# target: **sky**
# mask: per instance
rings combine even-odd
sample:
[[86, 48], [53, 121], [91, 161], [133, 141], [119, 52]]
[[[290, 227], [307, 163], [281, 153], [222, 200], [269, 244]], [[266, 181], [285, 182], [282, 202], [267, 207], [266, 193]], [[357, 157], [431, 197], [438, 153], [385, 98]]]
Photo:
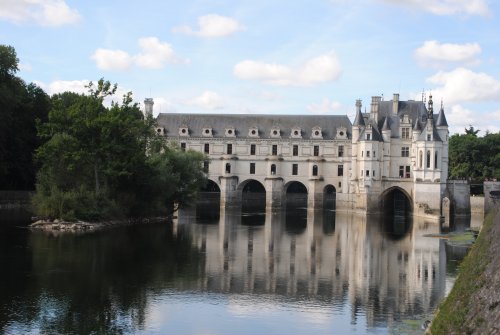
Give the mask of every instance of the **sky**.
[[399, 93], [401, 100], [422, 100], [422, 93], [432, 94], [435, 108], [443, 104], [451, 133], [461, 133], [470, 126], [482, 131], [500, 132], [500, 1], [488, 0], [310, 0], [306, 1], [256, 0], [248, 1], [214, 0], [73, 1], [67, 0], [0, 0], [0, 44], [13, 45], [19, 58], [19, 76], [27, 82], [34, 82], [50, 94], [66, 91], [85, 92], [86, 83], [102, 78], [118, 85], [117, 102], [124, 93], [132, 91], [135, 101], [141, 103], [150, 96], [155, 100], [154, 113], [285, 114], [321, 114], [348, 115], [352, 122], [355, 112], [355, 99], [361, 99], [368, 111], [372, 96], [383, 96], [383, 100], [391, 100], [394, 93]]

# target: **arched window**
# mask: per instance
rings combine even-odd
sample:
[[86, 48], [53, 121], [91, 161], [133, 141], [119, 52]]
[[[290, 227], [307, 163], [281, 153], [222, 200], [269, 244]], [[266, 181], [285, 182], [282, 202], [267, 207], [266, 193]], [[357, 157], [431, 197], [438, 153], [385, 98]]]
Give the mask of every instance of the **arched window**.
[[426, 156], [426, 167], [429, 168], [431, 167], [431, 155], [430, 150], [428, 150]]
[[438, 151], [435, 151], [434, 160], [434, 168], [437, 169], [438, 169]]
[[277, 165], [273, 164], [271, 166], [271, 175], [275, 175], [276, 173], [276, 166]]
[[231, 165], [230, 163], [226, 163], [225, 168], [225, 172], [229, 174], [230, 172], [231, 174]]
[[422, 168], [423, 162], [422, 164], [423, 159], [423, 155], [422, 151], [419, 151], [419, 168]]
[[318, 174], [318, 166], [316, 165], [315, 164], [312, 168], [312, 174], [313, 176], [317, 176]]

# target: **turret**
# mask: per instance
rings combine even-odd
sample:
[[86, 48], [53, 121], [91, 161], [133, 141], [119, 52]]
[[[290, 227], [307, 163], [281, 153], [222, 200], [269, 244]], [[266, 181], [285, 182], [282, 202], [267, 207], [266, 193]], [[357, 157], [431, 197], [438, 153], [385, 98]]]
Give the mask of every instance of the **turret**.
[[389, 126], [389, 119], [390, 118], [386, 117], [383, 124], [382, 131], [382, 135], [384, 142], [390, 142], [391, 134], [391, 130]]
[[151, 116], [152, 118], [153, 112], [153, 108], [154, 102], [152, 98], [145, 98], [144, 103], [144, 113], [145, 117]]
[[361, 110], [362, 104], [360, 99], [359, 99], [357, 100], [356, 101], [356, 116], [353, 124], [352, 131], [352, 142], [355, 143], [358, 141], [361, 128], [365, 127], [364, 117], [363, 116]]
[[420, 125], [418, 119], [416, 119], [415, 122], [415, 124], [412, 130], [412, 142], [416, 142], [416, 139], [417, 141], [419, 134], [420, 136], [421, 130]]

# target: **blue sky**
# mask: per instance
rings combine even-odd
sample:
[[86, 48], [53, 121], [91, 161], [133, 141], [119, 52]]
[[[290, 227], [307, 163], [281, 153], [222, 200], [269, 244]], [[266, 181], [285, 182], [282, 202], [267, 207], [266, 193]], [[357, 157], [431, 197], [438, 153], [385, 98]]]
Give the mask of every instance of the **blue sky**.
[[499, 132], [500, 123], [500, 4], [496, 0], [387, 0], [247, 1], [204, 0], [196, 1], [130, 1], [0, 0], [0, 43], [14, 46], [20, 60], [20, 75], [25, 81], [37, 83], [50, 94], [68, 90], [83, 92], [85, 83], [102, 78], [118, 84], [120, 93], [132, 91], [138, 103], [151, 96], [155, 101], [155, 113], [164, 112], [295, 114], [346, 114], [353, 119], [355, 99], [361, 98], [368, 109], [372, 95], [383, 95], [386, 100], [392, 99], [393, 93], [399, 93], [402, 100], [421, 99], [422, 91], [432, 93], [437, 107], [443, 101], [451, 132], [456, 133], [471, 125], [483, 131]]

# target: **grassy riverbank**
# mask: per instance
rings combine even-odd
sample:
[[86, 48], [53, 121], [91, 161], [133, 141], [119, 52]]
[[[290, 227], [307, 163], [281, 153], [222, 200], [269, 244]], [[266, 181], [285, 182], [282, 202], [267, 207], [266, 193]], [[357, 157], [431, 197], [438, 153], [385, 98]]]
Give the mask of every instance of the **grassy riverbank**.
[[500, 287], [499, 283], [500, 263], [497, 256], [500, 249], [500, 212], [498, 208], [486, 217], [481, 231], [478, 238], [467, 256], [461, 264], [459, 275], [449, 295], [441, 304], [429, 332], [431, 334], [482, 334], [500, 332], [498, 320], [500, 312]]

